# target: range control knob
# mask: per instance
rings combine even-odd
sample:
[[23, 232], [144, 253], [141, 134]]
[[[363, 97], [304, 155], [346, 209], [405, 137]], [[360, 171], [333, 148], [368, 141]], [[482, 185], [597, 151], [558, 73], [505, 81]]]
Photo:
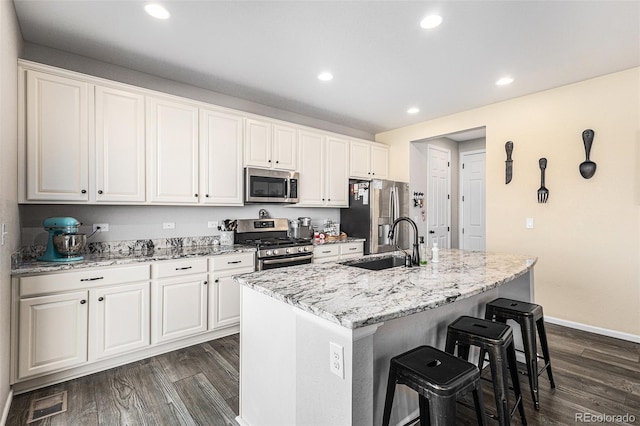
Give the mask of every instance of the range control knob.
[[278, 253], [280, 252], [276, 249], [277, 250], [273, 250], [273, 254], [276, 255], [280, 254]]
[[298, 247], [298, 252], [302, 252], [304, 250], [303, 247]]
[[309, 249], [309, 248], [305, 246], [303, 249], [304, 251], [308, 251]]
[[271, 250], [267, 250], [266, 253], [267, 257], [268, 256], [272, 255], [272, 251]]
[[288, 247], [285, 251], [285, 253], [290, 253], [291, 251], [290, 247], [289, 249]]

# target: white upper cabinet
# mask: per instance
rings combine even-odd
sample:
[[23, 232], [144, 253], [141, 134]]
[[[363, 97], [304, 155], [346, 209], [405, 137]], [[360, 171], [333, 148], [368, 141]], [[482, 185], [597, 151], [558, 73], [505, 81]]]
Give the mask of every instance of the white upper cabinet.
[[341, 207], [348, 207], [349, 203], [348, 194], [348, 186], [349, 174], [348, 170], [349, 162], [349, 141], [333, 137], [328, 137], [326, 141], [326, 185], [325, 189], [326, 201], [326, 206]]
[[299, 193], [299, 206], [323, 206], [325, 203], [324, 196], [325, 184], [325, 172], [324, 137], [322, 134], [305, 131], [299, 131], [299, 161], [300, 177], [298, 193]]
[[308, 131], [299, 131], [299, 156], [300, 176], [299, 191], [300, 197], [299, 206], [318, 207], [348, 207], [348, 184], [349, 144], [347, 140]]
[[52, 201], [87, 201], [89, 197], [88, 165], [89, 147], [88, 119], [89, 115], [89, 85], [84, 82], [30, 70], [26, 74], [26, 200], [33, 201], [47, 200]]
[[388, 178], [388, 147], [382, 144], [362, 141], [350, 141], [350, 170], [349, 174], [351, 178], [364, 179], [384, 179]]
[[242, 143], [242, 126], [243, 120], [241, 116], [219, 112], [214, 110], [200, 109], [200, 202], [213, 205], [243, 205]]
[[198, 108], [188, 103], [176, 102], [171, 100], [147, 97], [146, 104], [146, 130], [148, 149], [147, 155], [148, 163], [147, 187], [149, 199], [152, 203], [167, 203], [198, 204]]
[[245, 165], [254, 167], [269, 168], [288, 170], [296, 170], [297, 149], [296, 128], [253, 119], [247, 119], [245, 122]]
[[95, 156], [96, 160], [95, 169], [96, 173], [95, 198], [97, 202], [145, 202], [145, 155], [144, 96], [107, 87], [95, 86]]

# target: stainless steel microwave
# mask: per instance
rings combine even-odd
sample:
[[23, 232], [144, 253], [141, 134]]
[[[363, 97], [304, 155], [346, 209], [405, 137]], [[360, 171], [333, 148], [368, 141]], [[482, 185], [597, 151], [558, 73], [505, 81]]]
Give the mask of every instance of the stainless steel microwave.
[[299, 173], [291, 171], [270, 170], [255, 168], [245, 168], [245, 180], [244, 201], [247, 203], [295, 203], [299, 202], [298, 191]]

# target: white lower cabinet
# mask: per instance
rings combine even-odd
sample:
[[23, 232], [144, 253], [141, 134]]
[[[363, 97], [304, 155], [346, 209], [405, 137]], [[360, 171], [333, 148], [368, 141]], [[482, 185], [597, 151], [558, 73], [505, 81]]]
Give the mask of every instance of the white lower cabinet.
[[319, 245], [314, 248], [314, 252], [313, 263], [325, 263], [345, 260], [362, 257], [363, 255], [363, 242], [349, 242], [347, 243], [338, 243], [323, 245]]
[[87, 291], [77, 291], [68, 293], [25, 298], [19, 300], [18, 354], [18, 378], [24, 378], [34, 376], [82, 364], [87, 361], [87, 320], [88, 316]]
[[147, 347], [150, 343], [150, 298], [149, 281], [140, 283], [92, 289], [88, 292], [91, 305], [89, 322], [90, 326], [92, 343], [89, 356], [89, 360], [96, 360], [128, 352], [137, 349]]
[[159, 263], [152, 265], [152, 310], [152, 344], [169, 341], [203, 332], [207, 330], [207, 259], [196, 259], [188, 261], [157, 262]]
[[209, 270], [211, 271], [210, 276], [211, 285], [209, 289], [209, 329], [216, 329], [239, 324], [240, 320], [240, 286], [233, 278], [233, 276], [254, 271], [254, 253], [244, 253], [236, 255], [217, 256], [210, 259]]

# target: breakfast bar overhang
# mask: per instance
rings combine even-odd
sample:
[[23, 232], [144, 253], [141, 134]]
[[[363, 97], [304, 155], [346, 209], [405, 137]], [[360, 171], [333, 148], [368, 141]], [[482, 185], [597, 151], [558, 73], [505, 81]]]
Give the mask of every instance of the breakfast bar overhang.
[[[412, 268], [398, 267], [377, 271], [371, 271], [338, 263], [304, 265], [239, 276], [235, 278], [242, 286], [240, 349], [240, 414], [237, 420], [242, 425], [376, 425], [381, 423], [389, 361], [392, 357], [419, 345], [427, 344], [443, 349], [448, 325], [461, 315], [484, 316], [484, 305], [498, 296], [533, 302], [533, 267], [537, 259], [529, 256], [448, 249], [440, 252], [440, 262]], [[417, 416], [418, 406], [416, 393], [398, 386], [390, 424], [402, 424]]]

